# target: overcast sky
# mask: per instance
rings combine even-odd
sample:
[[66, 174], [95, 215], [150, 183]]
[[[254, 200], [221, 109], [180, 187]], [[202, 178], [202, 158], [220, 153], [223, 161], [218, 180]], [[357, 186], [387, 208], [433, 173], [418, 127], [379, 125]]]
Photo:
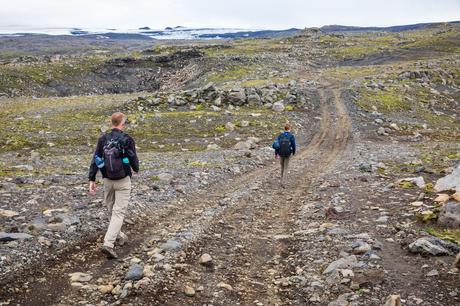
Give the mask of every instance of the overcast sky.
[[460, 20], [460, 0], [293, 0], [101, 0], [0, 0], [0, 27], [17, 27], [22, 26], [51, 27], [113, 28], [126, 29], [147, 26], [158, 29], [168, 26], [209, 27], [264, 28], [279, 29], [295, 27], [299, 28], [332, 24], [364, 26], [372, 25], [379, 26], [397, 25], [424, 22]]

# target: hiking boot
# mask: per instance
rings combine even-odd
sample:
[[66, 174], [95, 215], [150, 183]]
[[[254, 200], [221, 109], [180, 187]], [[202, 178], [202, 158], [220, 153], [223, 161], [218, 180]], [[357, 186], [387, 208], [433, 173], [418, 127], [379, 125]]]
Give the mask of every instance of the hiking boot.
[[104, 253], [107, 257], [109, 259], [117, 259], [118, 257], [118, 256], [114, 250], [113, 248], [106, 246], [102, 245], [100, 249], [102, 253]]
[[128, 236], [122, 232], [120, 232], [117, 238], [117, 242], [119, 246], [121, 246], [125, 245], [128, 241]]

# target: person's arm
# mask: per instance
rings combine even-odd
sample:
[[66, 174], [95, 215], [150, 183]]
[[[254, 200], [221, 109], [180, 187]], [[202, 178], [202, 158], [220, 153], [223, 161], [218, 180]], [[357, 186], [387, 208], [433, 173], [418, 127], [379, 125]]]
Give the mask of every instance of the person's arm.
[[135, 144], [134, 140], [130, 137], [129, 139], [129, 143], [128, 147], [127, 154], [130, 164], [130, 165], [134, 172], [139, 172], [139, 161], [137, 155]]
[[296, 143], [294, 135], [293, 134], [291, 138], [292, 154], [295, 155], [296, 151]]
[[95, 152], [92, 158], [89, 170], [88, 179], [89, 177], [89, 191], [92, 195], [96, 194], [96, 188], [97, 190], [96, 183], [96, 176], [99, 169], [96, 164], [95, 160], [95, 156], [97, 155], [101, 157], [102, 157], [103, 149], [103, 137], [100, 137], [97, 143]]
[[102, 157], [103, 153], [103, 137], [100, 137], [98, 140], [95, 151], [95, 153], [93, 154], [89, 170], [89, 174], [88, 175], [89, 181], [93, 181], [93, 183], [96, 179], [96, 176], [99, 169], [96, 164], [95, 160], [95, 156], [97, 155], [100, 157]]

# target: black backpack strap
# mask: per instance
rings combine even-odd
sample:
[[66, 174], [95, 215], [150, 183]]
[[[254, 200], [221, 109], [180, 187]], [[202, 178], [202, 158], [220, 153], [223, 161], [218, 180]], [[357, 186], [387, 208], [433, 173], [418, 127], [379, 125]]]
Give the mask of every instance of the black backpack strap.
[[107, 142], [111, 141], [112, 137], [112, 133], [110, 132], [108, 133], [107, 133], [104, 135], [105, 139], [105, 144], [107, 144]]

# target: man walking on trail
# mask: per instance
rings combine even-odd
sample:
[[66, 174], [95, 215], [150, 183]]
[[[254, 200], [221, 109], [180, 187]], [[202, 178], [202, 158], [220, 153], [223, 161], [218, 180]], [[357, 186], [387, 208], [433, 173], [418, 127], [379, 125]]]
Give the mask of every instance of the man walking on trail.
[[96, 175], [99, 169], [104, 179], [104, 202], [108, 209], [110, 221], [101, 250], [110, 260], [118, 257], [114, 249], [114, 243], [119, 237], [119, 244], [124, 244], [127, 238], [121, 230], [128, 206], [131, 189], [131, 183], [132, 169], [136, 174], [139, 170], [139, 162], [136, 152], [134, 140], [127, 134], [123, 132], [126, 124], [126, 116], [122, 112], [117, 112], [111, 115], [112, 131], [101, 136], [98, 140], [95, 152], [90, 166], [89, 175], [89, 191], [93, 196], [96, 192]]
[[291, 125], [287, 122], [284, 127], [284, 132], [279, 135], [277, 139], [279, 146], [278, 152], [280, 157], [281, 171], [281, 185], [284, 189], [285, 187], [288, 171], [289, 162], [291, 154], [295, 156], [296, 150], [296, 144], [294, 135], [291, 132]]

